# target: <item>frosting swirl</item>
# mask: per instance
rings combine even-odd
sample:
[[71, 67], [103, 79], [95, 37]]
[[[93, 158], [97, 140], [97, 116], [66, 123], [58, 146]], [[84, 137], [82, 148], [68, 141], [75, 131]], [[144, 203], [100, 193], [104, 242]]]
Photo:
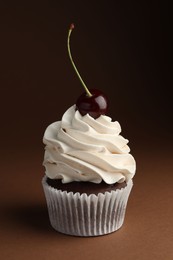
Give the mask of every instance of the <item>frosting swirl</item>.
[[43, 165], [45, 166], [47, 176], [52, 179], [62, 179], [63, 184], [74, 181], [88, 181], [96, 183], [100, 183], [102, 180], [109, 184], [126, 181], [133, 178], [136, 168], [136, 164], [133, 156], [129, 154], [130, 150], [127, 144], [128, 140], [124, 138], [120, 135], [121, 127], [117, 121], [113, 122], [110, 117], [103, 115], [96, 119], [92, 118], [89, 114], [82, 116], [79, 112], [75, 110], [75, 106], [71, 106], [64, 114], [61, 121], [55, 122], [48, 126], [44, 134], [43, 141], [45, 145], [45, 152]]

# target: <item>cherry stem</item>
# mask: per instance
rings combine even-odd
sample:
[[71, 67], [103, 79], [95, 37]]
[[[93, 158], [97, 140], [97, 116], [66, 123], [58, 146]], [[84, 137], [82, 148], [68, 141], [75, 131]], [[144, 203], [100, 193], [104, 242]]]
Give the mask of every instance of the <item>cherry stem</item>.
[[71, 24], [69, 29], [67, 43], [69, 57], [73, 67], [76, 73], [84, 88], [88, 96], [91, 97], [92, 95], [85, 84], [80, 75], [76, 66], [74, 62], [71, 54], [70, 43], [70, 38], [72, 31], [74, 28], [74, 24]]

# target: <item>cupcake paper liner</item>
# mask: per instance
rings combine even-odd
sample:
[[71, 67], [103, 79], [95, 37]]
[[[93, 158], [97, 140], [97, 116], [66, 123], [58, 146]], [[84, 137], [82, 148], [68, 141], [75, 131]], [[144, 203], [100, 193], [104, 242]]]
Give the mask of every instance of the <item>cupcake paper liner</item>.
[[115, 191], [100, 193], [98, 195], [92, 194], [88, 195], [85, 193], [81, 194], [77, 192], [78, 193], [69, 192], [58, 190], [48, 185], [46, 181], [47, 177], [44, 175], [42, 182], [47, 204], [50, 222], [53, 228], [58, 231], [65, 234], [77, 236], [96, 236], [108, 234], [113, 232], [119, 229], [122, 225], [124, 221], [125, 214], [128, 198], [133, 185], [132, 179], [128, 182], [126, 187]]

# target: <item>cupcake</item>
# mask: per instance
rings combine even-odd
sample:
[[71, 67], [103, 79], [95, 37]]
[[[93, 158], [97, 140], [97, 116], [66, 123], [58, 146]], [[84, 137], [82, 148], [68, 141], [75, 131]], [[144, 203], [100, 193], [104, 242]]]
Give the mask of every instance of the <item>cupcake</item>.
[[[104, 94], [97, 90], [88, 90], [80, 96], [75, 105], [71, 106], [63, 115], [61, 121], [55, 122], [48, 126], [44, 134], [43, 141], [45, 145], [45, 151], [43, 164], [45, 168], [45, 175], [42, 180], [43, 187], [46, 199], [50, 222], [53, 228], [58, 231], [65, 234], [77, 236], [97, 236], [111, 233], [119, 229], [123, 225], [128, 200], [133, 184], [132, 180], [134, 176], [136, 168], [135, 160], [129, 152], [128, 140], [121, 136], [121, 126], [117, 121], [113, 121], [110, 117], [105, 114], [107, 109], [107, 100]], [[71, 26], [69, 31], [68, 40], [68, 48], [70, 59], [72, 59], [69, 44], [69, 39], [73, 26]], [[71, 63], [75, 67], [74, 62]]]

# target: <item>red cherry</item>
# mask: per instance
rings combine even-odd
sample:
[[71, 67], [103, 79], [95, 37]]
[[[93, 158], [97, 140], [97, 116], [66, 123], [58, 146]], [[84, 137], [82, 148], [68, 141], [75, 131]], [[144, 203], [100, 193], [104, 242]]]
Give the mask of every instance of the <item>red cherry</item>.
[[101, 115], [105, 115], [107, 111], [108, 107], [108, 103], [107, 98], [104, 93], [103, 94], [100, 90], [94, 89], [88, 90], [88, 89], [81, 77], [77, 68], [74, 62], [71, 54], [70, 43], [70, 37], [71, 33], [74, 28], [74, 24], [71, 24], [69, 30], [67, 41], [68, 52], [70, 60], [75, 71], [85, 90], [85, 94], [84, 92], [77, 100], [76, 104], [76, 108], [81, 114], [83, 116], [87, 114], [88, 114], [94, 118], [96, 119], [97, 118]]
[[104, 93], [97, 89], [91, 89], [89, 90], [92, 95], [90, 96], [89, 97], [85, 91], [77, 100], [76, 103], [76, 108], [80, 113], [83, 116], [87, 114], [87, 113], [95, 119], [99, 117], [100, 115], [104, 115], [107, 113], [108, 107], [108, 102], [107, 98]]

